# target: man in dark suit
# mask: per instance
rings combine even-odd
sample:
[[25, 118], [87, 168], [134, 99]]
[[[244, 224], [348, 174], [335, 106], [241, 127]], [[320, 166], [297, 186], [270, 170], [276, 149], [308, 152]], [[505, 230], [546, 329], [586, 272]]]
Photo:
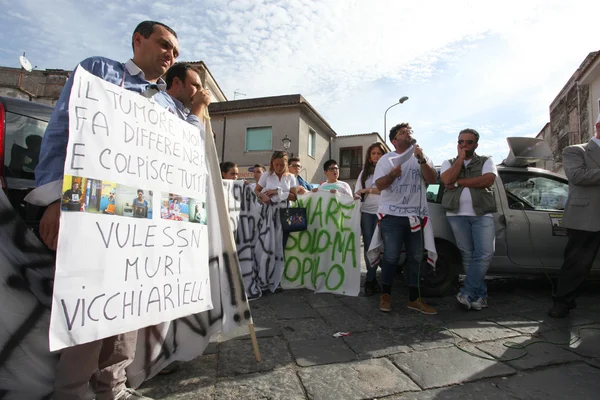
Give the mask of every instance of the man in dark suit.
[[596, 135], [586, 144], [569, 146], [563, 150], [563, 164], [566, 175], [569, 181], [569, 193], [565, 208], [562, 226], [567, 228], [568, 241], [564, 254], [564, 259], [556, 289], [553, 295], [554, 305], [549, 311], [549, 316], [555, 318], [564, 318], [569, 314], [569, 310], [575, 307], [575, 300], [591, 268], [600, 247], [600, 181], [600, 115], [596, 122]]

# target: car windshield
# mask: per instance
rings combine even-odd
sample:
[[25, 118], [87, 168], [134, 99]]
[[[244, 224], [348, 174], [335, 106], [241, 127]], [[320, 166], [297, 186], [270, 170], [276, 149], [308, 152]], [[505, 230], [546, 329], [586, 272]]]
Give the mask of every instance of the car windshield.
[[568, 183], [550, 177], [519, 173], [503, 173], [501, 174], [505, 189], [509, 195], [513, 195], [516, 201], [520, 201], [530, 208], [536, 210], [563, 210], [568, 196]]
[[7, 178], [30, 179], [34, 179], [34, 172], [39, 160], [39, 154], [44, 133], [47, 126], [47, 122], [10, 112], [6, 112], [5, 117], [4, 158], [4, 174]]

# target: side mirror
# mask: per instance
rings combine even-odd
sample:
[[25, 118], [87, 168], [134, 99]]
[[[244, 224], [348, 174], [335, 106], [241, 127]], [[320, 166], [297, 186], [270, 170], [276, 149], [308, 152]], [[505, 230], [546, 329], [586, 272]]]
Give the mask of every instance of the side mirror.
[[523, 202], [518, 202], [511, 204], [509, 208], [515, 210], [524, 210], [525, 208], [525, 206]]

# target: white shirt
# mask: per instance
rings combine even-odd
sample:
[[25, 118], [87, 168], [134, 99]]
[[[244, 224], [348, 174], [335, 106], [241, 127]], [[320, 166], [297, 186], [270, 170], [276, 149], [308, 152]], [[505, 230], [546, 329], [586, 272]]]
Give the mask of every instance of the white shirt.
[[272, 203], [277, 203], [288, 199], [291, 188], [296, 187], [297, 183], [295, 176], [289, 173], [282, 175], [281, 180], [275, 172], [264, 172], [258, 182], [258, 183], [262, 188], [261, 194], [268, 190], [274, 189], [278, 189], [278, 194], [270, 197]]
[[[459, 201], [459, 209], [457, 213], [447, 211], [446, 216], [476, 216], [476, 214], [472, 202], [472, 197], [469, 188], [463, 188]], [[487, 159], [482, 168], [482, 174], [491, 173], [497, 176], [498, 174], [496, 166], [491, 158]], [[451, 167], [449, 160], [445, 160], [442, 164], [440, 171], [440, 175]], [[463, 160], [465, 169], [472, 160]], [[484, 215], [492, 217], [492, 212]]]
[[[414, 147], [412, 146], [401, 154], [394, 152], [387, 153], [381, 157], [376, 166], [374, 177], [374, 181], [389, 174], [392, 169], [398, 165], [402, 165], [402, 173], [400, 177], [396, 178], [388, 188], [381, 191], [380, 200], [379, 213], [386, 215], [405, 216], [403, 217], [416, 216], [424, 217], [428, 215], [428, 209], [426, 197], [426, 192], [422, 183], [421, 172], [421, 167], [416, 157], [413, 156]], [[432, 161], [427, 158], [427, 164], [432, 168], [434, 168]]]
[[[381, 196], [378, 194], [365, 194], [364, 200], [361, 204], [361, 212], [372, 214], [377, 214], [379, 208]], [[367, 178], [365, 182], [365, 188], [376, 188], [374, 176], [375, 175], [371, 174]], [[362, 177], [364, 170], [359, 174], [357, 181], [355, 191], [358, 194], [359, 191], [363, 189], [362, 184]]]
[[338, 181], [334, 183], [332, 183], [324, 182], [319, 185], [318, 190], [321, 191], [329, 191], [333, 189], [334, 189], [343, 194], [348, 195], [352, 197], [354, 196], [352, 192], [352, 190], [348, 183], [342, 181]]

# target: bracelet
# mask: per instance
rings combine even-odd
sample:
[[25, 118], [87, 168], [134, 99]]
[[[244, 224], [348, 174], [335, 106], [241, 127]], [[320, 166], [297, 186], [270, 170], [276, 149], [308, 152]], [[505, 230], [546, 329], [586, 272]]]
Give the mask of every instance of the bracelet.
[[425, 164], [427, 163], [427, 160], [424, 159], [423, 161], [418, 161], [418, 164], [422, 164], [420, 165]]

